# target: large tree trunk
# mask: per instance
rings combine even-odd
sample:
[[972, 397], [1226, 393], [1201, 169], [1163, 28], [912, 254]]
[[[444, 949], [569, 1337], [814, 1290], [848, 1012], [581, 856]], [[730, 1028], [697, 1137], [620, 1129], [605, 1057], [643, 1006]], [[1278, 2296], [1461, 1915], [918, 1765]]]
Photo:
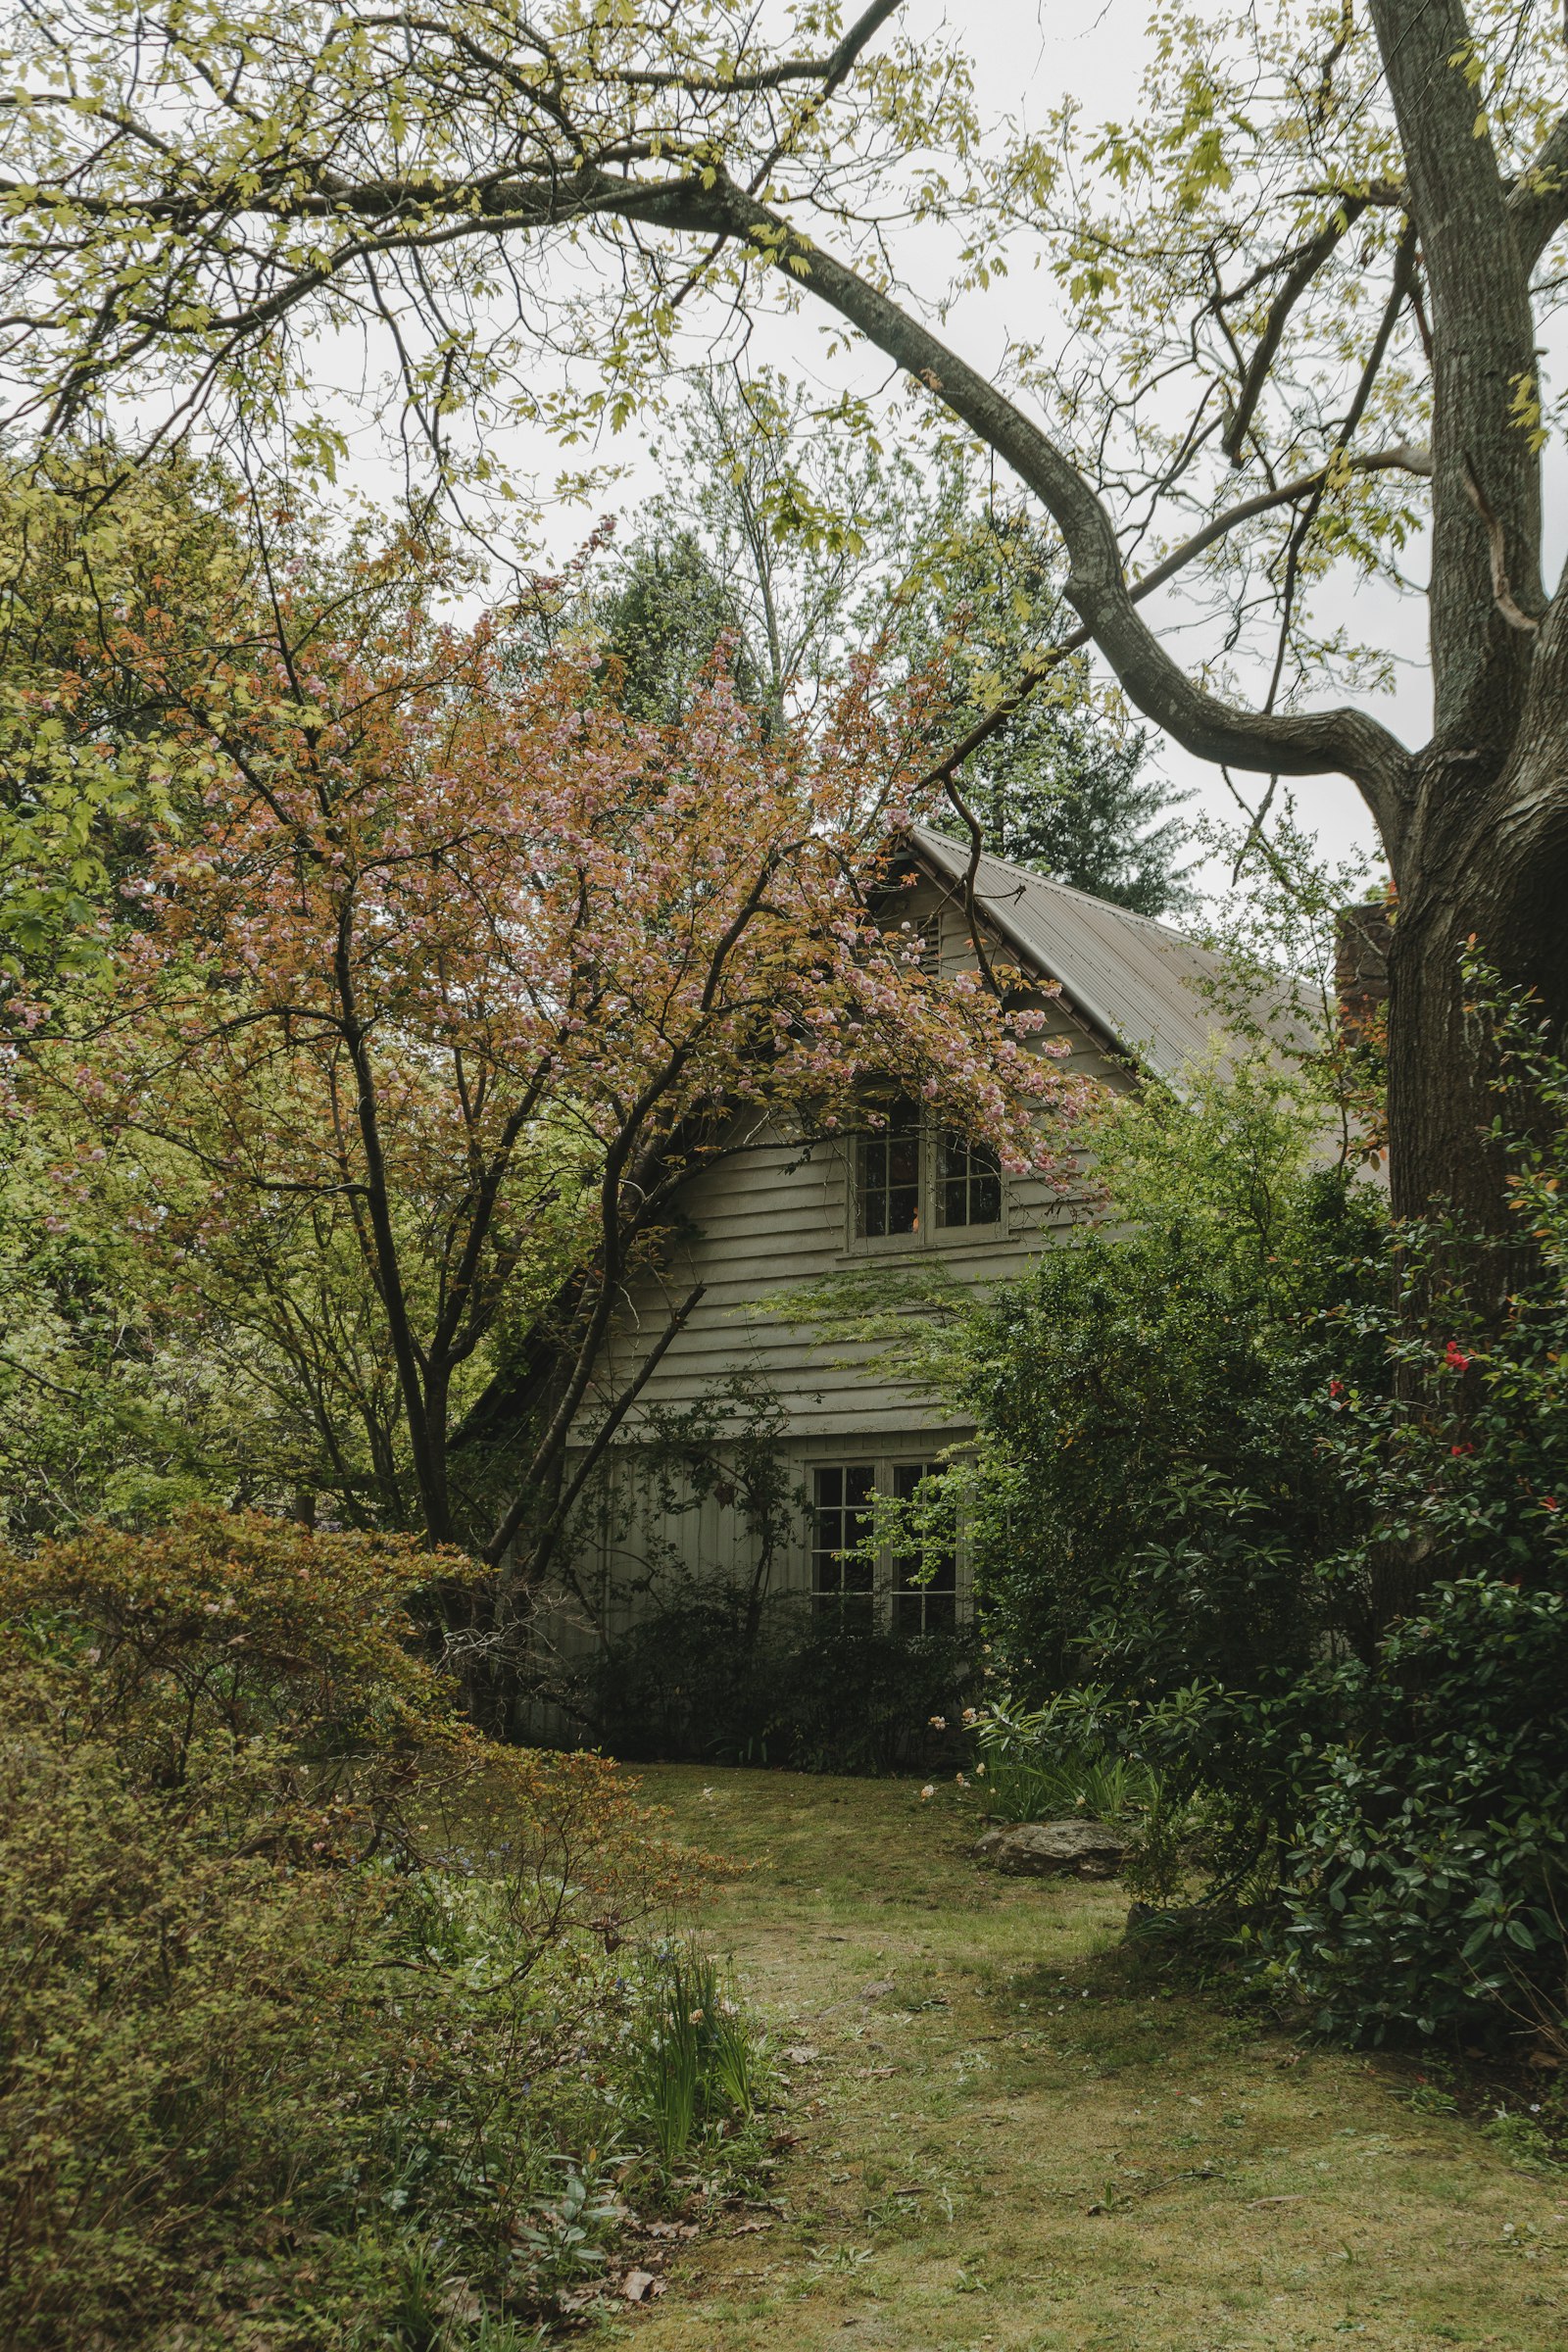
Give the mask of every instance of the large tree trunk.
[[1477, 775], [1474, 755], [1432, 763], [1395, 868], [1399, 901], [1390, 953], [1389, 1102], [1391, 1189], [1396, 1215], [1420, 1218], [1435, 1210], [1479, 1239], [1503, 1236], [1510, 1228], [1503, 1154], [1487, 1135], [1502, 1107], [1511, 1121], [1536, 1122], [1533, 1106], [1515, 1095], [1501, 1104], [1486, 1021], [1473, 1011], [1462, 966], [1468, 944], [1507, 988], [1532, 991], [1553, 1051], [1568, 1043], [1568, 700], [1562, 612], [1555, 610], [1543, 630], [1526, 704], [1507, 763], [1490, 788]]

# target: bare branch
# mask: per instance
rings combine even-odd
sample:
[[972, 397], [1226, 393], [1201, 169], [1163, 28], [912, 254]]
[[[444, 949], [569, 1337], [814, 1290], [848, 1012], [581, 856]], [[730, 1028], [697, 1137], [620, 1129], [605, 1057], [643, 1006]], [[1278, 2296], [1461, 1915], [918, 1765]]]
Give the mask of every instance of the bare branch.
[[825, 100], [841, 84], [880, 26], [903, 5], [903, 0], [875, 0], [850, 27], [829, 57], [824, 61], [798, 60], [727, 77], [686, 75], [674, 71], [622, 72], [612, 77], [620, 86], [676, 90], [693, 94], [727, 96], [738, 93], [758, 93], [795, 82], [814, 82], [820, 85], [819, 96]]
[[1366, 196], [1346, 197], [1317, 236], [1307, 243], [1272, 303], [1261, 333], [1242, 380], [1236, 406], [1220, 443], [1233, 466], [1241, 466], [1245, 442], [1294, 307], [1311, 285], [1356, 219], [1368, 207]]

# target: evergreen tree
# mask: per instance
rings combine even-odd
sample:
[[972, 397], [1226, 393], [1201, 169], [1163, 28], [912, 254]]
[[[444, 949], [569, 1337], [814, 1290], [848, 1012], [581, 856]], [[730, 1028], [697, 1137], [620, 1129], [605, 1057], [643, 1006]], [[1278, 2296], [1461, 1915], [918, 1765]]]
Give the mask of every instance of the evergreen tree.
[[[1180, 913], [1194, 903], [1182, 855], [1191, 835], [1176, 811], [1185, 796], [1173, 794], [1163, 777], [1146, 772], [1148, 732], [1140, 728], [1118, 728], [1079, 707], [1044, 706], [1011, 721], [1011, 739], [977, 757], [964, 794], [985, 827], [987, 846], [999, 856], [1147, 916]], [[942, 817], [942, 830], [961, 830], [955, 816]]]
[[649, 534], [638, 537], [624, 554], [617, 582], [598, 602], [594, 617], [608, 657], [618, 665], [620, 706], [634, 718], [675, 725], [685, 716], [693, 692], [721, 643], [727, 645], [738, 693], [750, 703], [763, 700], [763, 684], [746, 642], [743, 619], [723, 581], [693, 531], [683, 529], [672, 540]]
[[[1192, 837], [1178, 812], [1186, 797], [1147, 770], [1148, 732], [1095, 702], [1088, 666], [1080, 657], [1063, 664], [967, 762], [959, 780], [963, 797], [983, 825], [989, 850], [1057, 880], [1149, 916], [1180, 912], [1194, 903], [1182, 855]], [[911, 633], [910, 655], [938, 659], [947, 668], [956, 735], [970, 727], [1007, 692], [1037, 650], [1070, 634], [1076, 618], [1054, 586], [1052, 550], [1039, 530], [1024, 520], [971, 510], [956, 522]], [[955, 812], [937, 818], [943, 830], [965, 832]]]

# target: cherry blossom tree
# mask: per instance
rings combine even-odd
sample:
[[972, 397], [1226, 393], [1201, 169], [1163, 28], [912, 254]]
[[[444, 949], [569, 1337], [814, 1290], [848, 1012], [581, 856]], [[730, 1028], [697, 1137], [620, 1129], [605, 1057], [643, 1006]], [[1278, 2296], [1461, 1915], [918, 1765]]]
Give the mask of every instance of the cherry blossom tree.
[[[763, 1130], [817, 1137], [860, 1116], [868, 1079], [921, 1097], [938, 1119], [985, 1139], [1010, 1166], [1067, 1167], [1058, 1120], [1078, 1106], [1079, 1087], [1032, 1041], [1042, 1013], [1006, 1008], [976, 975], [932, 982], [891, 874], [933, 719], [918, 689], [888, 696], [863, 662], [811, 735], [764, 723], [737, 698], [721, 656], [674, 723], [633, 723], [589, 651], [519, 658], [502, 612], [464, 626], [440, 614], [440, 567], [400, 544], [326, 596], [280, 561], [195, 626], [149, 604], [114, 640], [113, 660], [156, 690], [164, 724], [146, 757], [180, 766], [186, 819], [157, 828], [107, 995], [84, 993], [90, 1018], [52, 1014], [29, 1048], [35, 1085], [71, 1095], [88, 1151], [138, 1169], [146, 1246], [182, 1263], [194, 1287], [220, 1262], [230, 1286], [282, 1223], [357, 1259], [392, 1365], [419, 1529], [432, 1544], [466, 1536], [489, 1559], [540, 1573], [591, 1468], [698, 1300], [674, 1296], [629, 1385], [608, 1396], [597, 1386], [604, 1342], [633, 1275], [654, 1270], [683, 1183]], [[453, 1427], [507, 1344], [518, 1348], [534, 1408], [528, 1451], [485, 1528], [466, 1527], [454, 1485]], [[591, 1446], [566, 1449], [591, 1416]]]

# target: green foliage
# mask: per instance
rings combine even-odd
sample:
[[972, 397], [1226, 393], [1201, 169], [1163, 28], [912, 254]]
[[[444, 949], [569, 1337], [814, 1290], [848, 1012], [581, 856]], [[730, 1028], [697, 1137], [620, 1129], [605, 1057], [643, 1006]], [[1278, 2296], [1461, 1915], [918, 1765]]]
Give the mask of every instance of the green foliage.
[[932, 1715], [956, 1716], [977, 1670], [973, 1642], [967, 1635], [910, 1635], [848, 1628], [812, 1613], [808, 1596], [775, 1594], [757, 1608], [750, 1589], [713, 1579], [659, 1600], [629, 1628], [608, 1637], [596, 1657], [559, 1694], [596, 1741], [625, 1760], [680, 1758], [775, 1766], [817, 1772], [880, 1773], [920, 1763]]
[[[1561, 1701], [1568, 1670], [1568, 1592], [1526, 1589], [1491, 1575], [1439, 1586], [1422, 1611], [1395, 1627], [1370, 1662], [1348, 1661], [1309, 1692], [1269, 1709], [1259, 1729], [1276, 1751], [1297, 1839], [1284, 1868], [1287, 1980], [1310, 1999], [1325, 2030], [1353, 2034], [1471, 2029], [1490, 2013], [1495, 2028], [1560, 2017], [1568, 1947], [1568, 1741]], [[1301, 1729], [1305, 1698], [1322, 1730]]]
[[764, 2093], [766, 2077], [761, 2052], [732, 1988], [712, 1957], [692, 1943], [654, 1946], [643, 1960], [633, 2015], [638, 2055], [635, 2088], [646, 2129], [666, 2177], [687, 2159], [695, 2136], [753, 2114]]
[[1108, 1111], [1094, 1137], [1108, 1197], [1106, 1228], [1046, 1254], [1025, 1281], [1003, 1290], [945, 1340], [934, 1368], [981, 1427], [978, 1460], [950, 1474], [971, 1515], [977, 1580], [1024, 1697], [1081, 1679], [1151, 1696], [1206, 1674], [1226, 1680], [1301, 1666], [1324, 1636], [1345, 1631], [1345, 1612], [1316, 1580], [1316, 1562], [1347, 1540], [1352, 1521], [1337, 1471], [1318, 1450], [1315, 1418], [1302, 1404], [1332, 1375], [1327, 1342], [1314, 1319], [1342, 1306], [1357, 1254], [1377, 1246], [1381, 1218], [1372, 1197], [1305, 1164], [1312, 1105], [1280, 1102], [1261, 1069], [1230, 1083], [1211, 1073], [1185, 1098], [1156, 1091]]
[[[1193, 898], [1183, 858], [1192, 834], [1177, 812], [1186, 797], [1147, 770], [1148, 732], [1128, 722], [1117, 702], [1097, 702], [1086, 663], [1069, 660], [1039, 685], [1001, 731], [969, 758], [959, 778], [964, 798], [985, 828], [987, 847], [998, 855], [1137, 912], [1156, 916], [1190, 909]], [[1025, 517], [1001, 514], [990, 504], [955, 522], [942, 549], [938, 578], [922, 616], [930, 652], [949, 679], [952, 734], [960, 738], [1017, 685], [1032, 660], [1074, 631], [1075, 616], [1061, 594], [1059, 564], [1047, 534]], [[949, 832], [964, 830], [945, 808], [936, 819]], [[922, 651], [916, 632], [910, 652]]]
[[181, 612], [224, 594], [247, 562], [233, 483], [180, 456], [129, 467], [112, 440], [57, 446], [29, 459], [0, 462], [0, 968], [25, 991], [0, 1016], [0, 1025], [24, 1018], [26, 994], [98, 960], [106, 922], [125, 915], [115, 894], [140, 871], [148, 819], [186, 805], [195, 771], [171, 741], [159, 687], [101, 660], [115, 633], [153, 600]]
[[761, 684], [743, 641], [739, 612], [695, 534], [682, 530], [669, 542], [652, 535], [639, 537], [628, 553], [617, 584], [599, 603], [595, 616], [609, 660], [615, 665], [617, 700], [632, 719], [662, 725], [677, 725], [700, 679], [709, 671], [721, 645], [727, 642], [738, 694], [748, 703], [760, 702]]
[[1156, 1778], [1142, 1761], [1111, 1749], [1089, 1729], [1098, 1692], [1085, 1692], [1088, 1708], [1074, 1695], [1058, 1694], [1040, 1708], [1016, 1711], [999, 1704], [975, 1715], [974, 1731], [982, 1760], [976, 1769], [984, 1784], [984, 1802], [991, 1817], [1010, 1822], [1027, 1822], [1078, 1813], [1109, 1823], [1137, 1828], [1155, 1808], [1160, 1794]]
[[[1262, 1985], [1309, 2004], [1323, 2030], [1350, 2037], [1540, 2034], [1561, 2049], [1568, 2004], [1564, 1825], [1568, 1818], [1568, 1551], [1561, 1505], [1568, 1493], [1568, 1221], [1560, 1181], [1568, 1078], [1525, 1003], [1477, 972], [1475, 1019], [1490, 1022], [1516, 1229], [1491, 1244], [1439, 1226], [1389, 1229], [1373, 1192], [1307, 1166], [1307, 1102], [1282, 1108], [1249, 1077], [1115, 1113], [1101, 1155], [1110, 1210], [1127, 1229], [1053, 1254], [1030, 1280], [970, 1317], [950, 1356], [983, 1435], [968, 1482], [991, 1630], [1015, 1688], [1027, 1694], [1062, 1685], [1023, 1764], [1145, 1776], [1154, 1795], [1141, 1833], [1141, 1887], [1180, 1906], [1198, 1889]], [[1003, 1802], [1066, 1785], [1019, 1780], [1021, 1718], [1004, 1714]]]
[[[1240, 1081], [1120, 1111], [1102, 1133], [1102, 1170], [1124, 1234], [1054, 1253], [1025, 1285], [970, 1319], [963, 1394], [980, 1413], [984, 1449], [969, 1479], [992, 1626], [1021, 1686], [1092, 1685], [1071, 1710], [1067, 1775], [1124, 1763], [1159, 1779], [1159, 1834], [1187, 1807], [1186, 1868], [1205, 1867], [1212, 1896], [1251, 1907], [1248, 1950], [1340, 2033], [1454, 2031], [1484, 2009], [1546, 2015], [1563, 1983], [1556, 1823], [1568, 1786], [1568, 1745], [1548, 1693], [1561, 1667], [1559, 1490], [1568, 1484], [1560, 1400], [1562, 1262], [1548, 1154], [1537, 1149], [1515, 1187], [1535, 1225], [1533, 1278], [1519, 1261], [1500, 1337], [1448, 1237], [1401, 1235], [1394, 1256], [1373, 1196], [1305, 1167], [1305, 1106], [1283, 1110], [1245, 1071]], [[1423, 1610], [1390, 1626], [1395, 1563], [1415, 1556], [1436, 1588]], [[1017, 1778], [1016, 1740], [1004, 1743], [1003, 1803], [1067, 1793], [1062, 1780]], [[1536, 1100], [1554, 1083], [1536, 1053], [1530, 1067]]]
[[[423, 1653], [421, 1585], [472, 1572], [406, 1545], [206, 1511], [145, 1541], [107, 1528], [3, 1567], [6, 1637], [0, 1666], [0, 2223], [8, 2251], [0, 2331], [21, 2352], [221, 2340], [241, 2345], [502, 2346], [545, 2311], [625, 2218], [600, 2158], [618, 2145], [617, 2183], [654, 2142], [636, 2138], [647, 2039], [637, 1973], [610, 1955], [691, 1879], [605, 1763], [487, 1748], [455, 1717], [450, 1687]], [[736, 2012], [723, 2033], [749, 2047], [750, 2026]]]

